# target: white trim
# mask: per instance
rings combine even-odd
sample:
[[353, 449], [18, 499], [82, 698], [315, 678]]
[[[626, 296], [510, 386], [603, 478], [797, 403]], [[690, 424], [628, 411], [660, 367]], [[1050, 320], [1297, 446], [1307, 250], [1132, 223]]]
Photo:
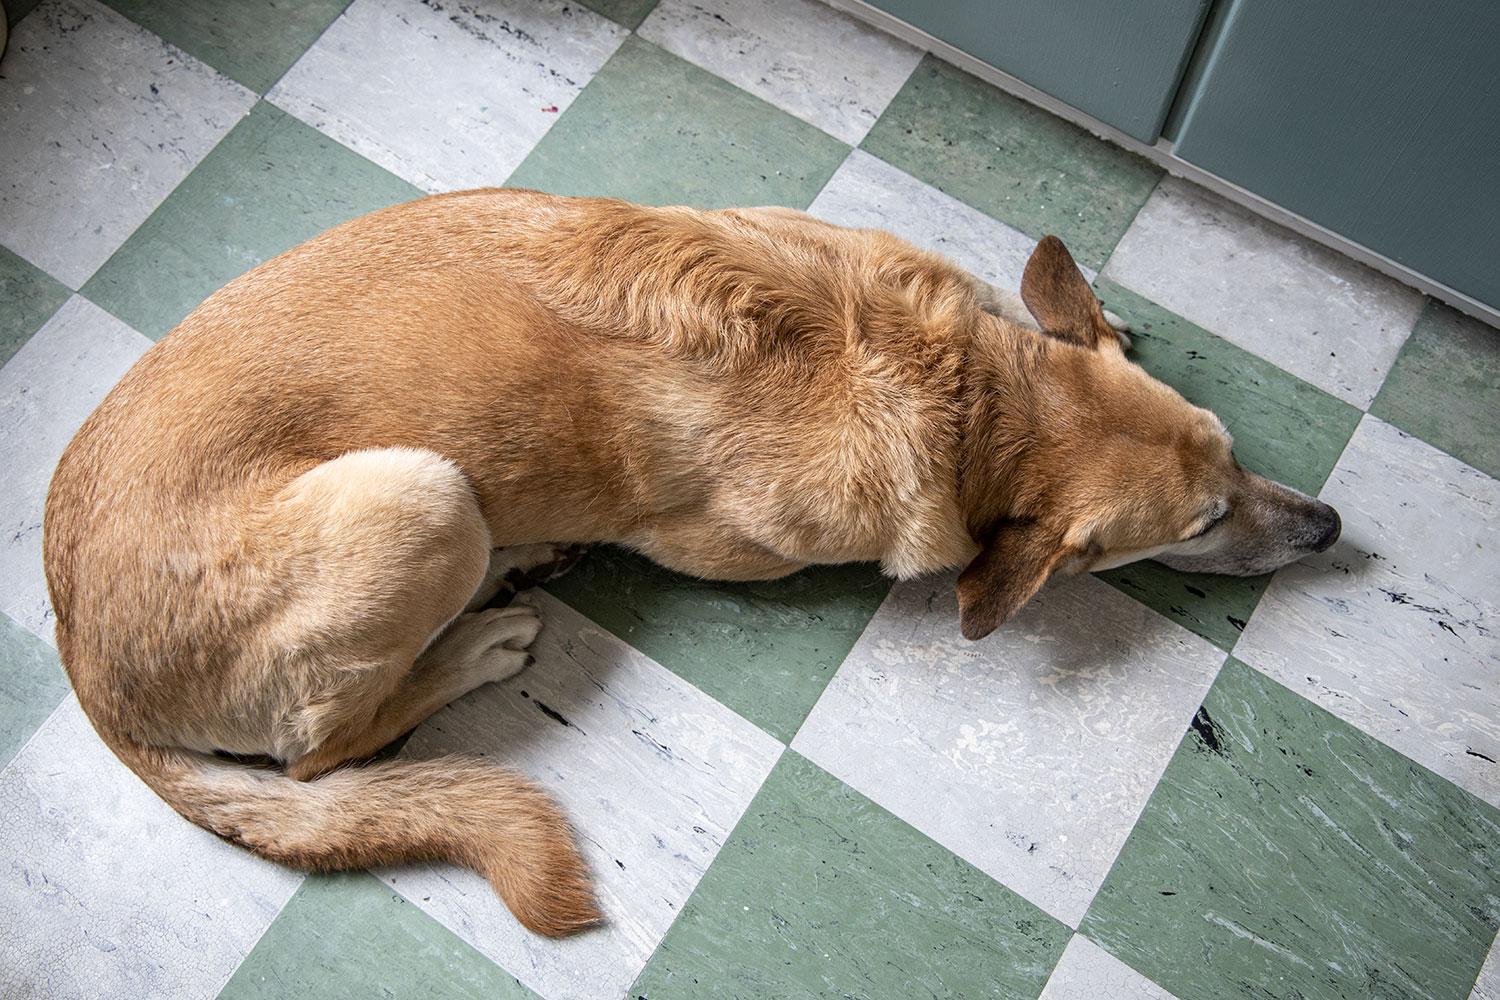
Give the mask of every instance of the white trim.
[[1500, 327], [1500, 307], [1485, 304], [1224, 179], [1175, 156], [1172, 143], [1162, 137], [1153, 146], [1141, 142], [957, 48], [861, 0], [822, 0], [822, 2], [918, 47], [991, 84], [1072, 123], [1097, 136], [1157, 163], [1167, 172], [1197, 184], [1307, 238], [1316, 241], [1489, 324]]

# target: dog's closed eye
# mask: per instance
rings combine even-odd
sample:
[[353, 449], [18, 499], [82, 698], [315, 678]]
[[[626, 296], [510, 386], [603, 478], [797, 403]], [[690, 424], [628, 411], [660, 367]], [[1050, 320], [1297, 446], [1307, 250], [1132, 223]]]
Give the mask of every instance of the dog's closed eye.
[[1214, 506], [1205, 516], [1207, 520], [1198, 531], [1191, 535], [1186, 540], [1202, 537], [1229, 518], [1230, 509], [1227, 504], [1221, 501]]

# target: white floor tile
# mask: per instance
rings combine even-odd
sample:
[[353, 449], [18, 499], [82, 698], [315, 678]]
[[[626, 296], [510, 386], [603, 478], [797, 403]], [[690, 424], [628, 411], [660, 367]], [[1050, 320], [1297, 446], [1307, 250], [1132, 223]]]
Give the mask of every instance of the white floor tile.
[[256, 101], [254, 94], [94, 0], [46, 0], [18, 24], [6, 50], [0, 87], [0, 242], [74, 289], [82, 285]]
[[406, 752], [423, 758], [446, 752], [479, 752], [529, 775], [558, 798], [570, 816], [598, 882], [599, 898], [608, 920], [604, 927], [563, 941], [546, 940], [520, 928], [486, 882], [471, 873], [444, 866], [383, 871], [382, 879], [549, 1000], [624, 995], [778, 758], [782, 744], [544, 592], [532, 595], [547, 624], [533, 650], [538, 662], [511, 681], [486, 687], [439, 713], [413, 735]]
[[78, 427], [120, 377], [151, 344], [147, 338], [83, 298], [74, 295], [0, 370], [0, 427], [6, 430], [0, 445], [0, 529], [0, 608], [43, 638], [53, 642], [53, 623], [41, 563], [42, 511], [53, 468]]
[[[828, 222], [851, 227], [883, 229], [926, 249], [940, 253], [978, 277], [1007, 290], [1018, 291], [1026, 263], [1037, 241], [860, 150], [854, 150], [830, 179], [808, 209], [809, 213]], [[1091, 281], [1094, 273], [1084, 267], [1083, 271]]]
[[897, 584], [792, 742], [795, 749], [1061, 921], [1077, 926], [1225, 658], [1215, 647], [1090, 576], [1053, 582], [1026, 608], [986, 640], [971, 644], [960, 636], [951, 575]]
[[210, 998], [217, 992], [297, 888], [302, 875], [258, 859], [182, 819], [123, 766], [99, 740], [71, 694], [0, 776], [0, 797], [7, 815], [0, 829], [0, 971], [0, 996], [15, 998]]
[[1361, 408], [1369, 406], [1410, 331], [1422, 306], [1422, 295], [1377, 272], [1262, 219], [1205, 190], [1180, 179], [1164, 177], [1107, 262], [1103, 274], [1214, 333]]
[[433, 192], [502, 184], [626, 37], [626, 30], [575, 3], [558, 0], [427, 0], [355, 0], [268, 94], [268, 100], [422, 189]]
[[1497, 938], [1490, 951], [1470, 995], [1470, 1000], [1500, 1000], [1500, 938]]
[[643, 37], [850, 144], [858, 145], [921, 60], [921, 51], [814, 0], [661, 0], [638, 30]]
[[1173, 995], [1079, 934], [1074, 934], [1038, 1000], [1175, 1000]]
[[1500, 805], [1500, 581], [1500, 483], [1375, 417], [1365, 416], [1320, 496], [1343, 515], [1343, 539], [1327, 552], [1279, 571], [1236, 645], [1235, 655], [1359, 728], [1496, 805]]

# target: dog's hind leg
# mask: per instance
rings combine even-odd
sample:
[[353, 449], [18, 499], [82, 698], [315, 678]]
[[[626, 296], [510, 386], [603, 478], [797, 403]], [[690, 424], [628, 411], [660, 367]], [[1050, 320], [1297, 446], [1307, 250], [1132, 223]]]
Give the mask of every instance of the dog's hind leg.
[[305, 781], [349, 761], [369, 756], [409, 731], [447, 705], [482, 685], [506, 680], [531, 664], [533, 658], [525, 651], [543, 626], [534, 609], [522, 605], [460, 614], [415, 661], [402, 681], [379, 705], [363, 726], [336, 734], [288, 766], [289, 775]]
[[468, 481], [454, 464], [433, 453], [406, 448], [355, 452], [315, 467], [284, 488], [272, 504], [260, 537], [275, 537], [285, 549], [283, 573], [291, 598], [275, 643], [287, 709], [278, 723], [278, 751], [293, 778], [307, 779], [377, 751], [444, 705], [481, 684], [512, 675], [527, 663], [525, 650], [541, 627], [534, 610], [522, 608], [464, 614], [490, 563], [489, 531]]
[[[221, 540], [229, 552], [204, 571], [206, 592], [218, 598], [208, 614], [223, 620], [220, 661], [198, 674], [205, 686], [196, 699], [212, 708], [189, 741], [143, 743], [127, 729], [101, 725], [100, 733], [135, 772], [185, 817], [269, 859], [309, 870], [337, 870], [438, 860], [461, 864], [485, 876], [523, 924], [543, 934], [568, 934], [598, 920], [589, 871], [556, 804], [524, 778], [481, 760], [454, 755], [432, 760], [366, 760], [372, 753], [465, 689], [520, 669], [539, 624], [532, 610], [519, 608], [460, 617], [490, 561], [491, 536], [469, 482], [456, 465], [429, 451], [393, 448], [350, 453], [315, 466], [268, 495], [246, 497], [250, 508]], [[227, 762], [203, 753], [204, 744], [275, 757], [286, 765], [285, 773]]]

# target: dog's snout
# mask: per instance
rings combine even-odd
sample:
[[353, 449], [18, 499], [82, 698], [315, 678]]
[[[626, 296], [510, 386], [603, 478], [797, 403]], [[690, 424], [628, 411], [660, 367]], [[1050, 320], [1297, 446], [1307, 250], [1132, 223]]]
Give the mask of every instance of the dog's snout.
[[1342, 525], [1341, 518], [1336, 509], [1327, 505], [1321, 505], [1319, 513], [1320, 531], [1311, 547], [1315, 552], [1323, 552], [1333, 545], [1340, 536]]

